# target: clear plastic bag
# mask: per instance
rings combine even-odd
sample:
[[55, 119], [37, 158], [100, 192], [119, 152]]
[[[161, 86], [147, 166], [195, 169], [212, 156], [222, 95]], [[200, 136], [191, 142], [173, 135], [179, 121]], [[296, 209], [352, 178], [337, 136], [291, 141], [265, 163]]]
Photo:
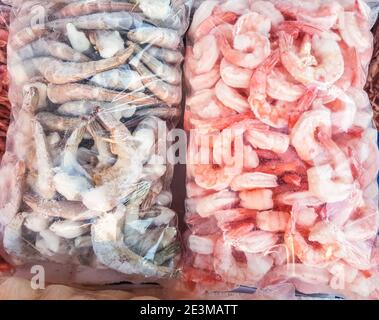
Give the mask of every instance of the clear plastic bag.
[[245, 0], [231, 1], [202, 1], [195, 13], [188, 34], [185, 68], [188, 96], [186, 101], [185, 126], [190, 135], [187, 158], [187, 189], [186, 216], [189, 232], [185, 238], [187, 249], [184, 266], [184, 276], [189, 287], [199, 290], [228, 290], [242, 286], [260, 289], [290, 283], [302, 294], [340, 295], [350, 297], [379, 299], [379, 278], [376, 241], [379, 226], [377, 173], [378, 161], [377, 133], [372, 124], [372, 112], [369, 100], [363, 89], [372, 53], [372, 36], [370, 32], [370, 8], [363, 1], [290, 1], [285, 0], [251, 1]]
[[174, 166], [168, 160], [170, 143], [166, 141], [168, 131], [175, 127], [181, 114], [182, 89], [181, 84], [181, 64], [183, 60], [183, 35], [188, 25], [191, 2], [183, 0], [95, 1], [42, 0], [38, 1], [13, 1], [15, 15], [10, 25], [9, 54], [8, 68], [11, 80], [10, 97], [14, 119], [9, 129], [6, 153], [3, 159], [1, 171], [0, 221], [2, 226], [3, 248], [7, 259], [18, 265], [43, 264], [49, 279], [60, 282], [87, 282], [96, 283], [157, 280], [173, 276], [180, 256], [176, 213], [170, 209], [172, 197], [170, 189]]

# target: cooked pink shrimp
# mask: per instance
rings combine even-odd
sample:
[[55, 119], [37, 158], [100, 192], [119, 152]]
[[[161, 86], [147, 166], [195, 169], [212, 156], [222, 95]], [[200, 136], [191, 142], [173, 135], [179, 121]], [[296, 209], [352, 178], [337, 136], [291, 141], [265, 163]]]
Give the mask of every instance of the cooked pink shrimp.
[[[223, 12], [219, 10], [216, 12], [214, 12], [218, 10], [213, 10], [213, 13], [209, 17], [202, 21], [194, 32], [194, 39], [199, 39], [206, 35], [210, 34], [212, 30], [213, 29], [220, 25], [225, 23], [229, 23], [234, 24], [238, 17], [235, 13], [231, 12]], [[214, 8], [217, 9], [217, 6]]]
[[270, 188], [274, 188], [278, 186], [277, 177], [274, 175], [257, 172], [251, 173], [243, 173], [235, 177], [231, 183], [230, 186], [233, 191], [239, 191], [257, 189]]
[[250, 83], [253, 72], [252, 70], [236, 66], [224, 58], [223, 58], [220, 65], [220, 69], [221, 77], [225, 84], [233, 88], [248, 88]]
[[205, 0], [207, 1], [203, 1], [195, 12], [192, 19], [191, 25], [189, 29], [188, 34], [193, 38], [194, 34], [201, 23], [205, 20], [212, 15], [213, 10], [214, 10], [218, 3], [217, 1], [211, 0]]
[[311, 266], [319, 266], [321, 267], [336, 258], [333, 256], [334, 250], [333, 246], [327, 247], [317, 247], [311, 243], [308, 243], [307, 241], [299, 231], [295, 230], [287, 230], [284, 237], [286, 244], [288, 248], [300, 261], [306, 265]]
[[331, 203], [346, 200], [352, 193], [354, 188], [352, 172], [349, 160], [345, 154], [328, 135], [319, 132], [319, 138], [322, 144], [326, 149], [331, 159], [331, 162], [327, 164], [310, 168], [307, 172], [309, 188], [310, 191], [321, 200], [327, 202]]
[[283, 204], [292, 206], [299, 201], [302, 205], [306, 206], [315, 207], [320, 206], [324, 203], [309, 191], [304, 191], [302, 192], [287, 192], [279, 194], [276, 198], [276, 201]]
[[[215, 213], [214, 216], [216, 218], [218, 226], [224, 231], [229, 229], [232, 223], [234, 223], [242, 221], [250, 221], [256, 217], [256, 211], [243, 208], [236, 208], [234, 209], [220, 210]], [[224, 227], [228, 226], [228, 228]]]
[[274, 211], [261, 211], [263, 212], [258, 212], [256, 216], [256, 222], [257, 226], [260, 230], [272, 232], [284, 232], [286, 229], [290, 216], [288, 212]]
[[291, 132], [291, 144], [296, 150], [300, 158], [305, 161], [312, 163], [324, 163], [326, 158], [325, 153], [325, 147], [318, 142], [315, 137], [316, 130], [322, 130], [331, 136], [331, 112], [327, 109], [321, 109], [319, 110], [313, 110], [304, 113], [297, 122]]
[[279, 239], [278, 235], [274, 233], [265, 231], [254, 231], [253, 225], [252, 228], [246, 227], [229, 231], [224, 233], [224, 238], [225, 242], [231, 245], [237, 249], [244, 252], [251, 253], [263, 253], [269, 250], [276, 244]]
[[263, 15], [256, 12], [250, 12], [240, 16], [234, 26], [234, 35], [240, 35], [244, 34], [248, 32], [256, 32], [260, 33], [265, 36], [268, 36], [271, 29], [271, 21]]
[[273, 27], [277, 26], [284, 21], [284, 18], [280, 11], [277, 9], [275, 7], [271, 2], [267, 1], [257, 1], [253, 0], [255, 1], [251, 1], [250, 8], [251, 11], [256, 12], [264, 16], [270, 20]]
[[259, 165], [259, 158], [255, 150], [249, 145], [244, 145], [243, 152], [243, 156], [244, 168], [248, 170], [251, 169], [257, 168]]
[[310, 208], [304, 205], [300, 202], [295, 202], [292, 207], [291, 216], [291, 220], [299, 226], [305, 228], [309, 228], [313, 226], [317, 220], [318, 219], [318, 215], [315, 210], [314, 208]]
[[330, 39], [314, 35], [312, 39], [312, 47], [314, 55], [318, 62], [317, 66], [310, 66], [308, 62], [301, 58], [298, 54], [292, 36], [283, 32], [279, 32], [279, 44], [282, 64], [293, 77], [298, 81], [306, 85], [313, 84], [329, 85], [334, 83], [341, 78], [344, 72], [344, 61], [342, 53], [337, 41]]
[[249, 7], [248, 0], [227, 0], [221, 5], [221, 9], [224, 11], [228, 11], [233, 12], [239, 15], [240, 15], [248, 11]]
[[288, 124], [288, 112], [287, 108], [280, 107], [279, 105], [276, 106], [267, 100], [267, 79], [269, 74], [279, 61], [279, 55], [275, 52], [262, 64], [255, 70], [250, 82], [250, 88], [248, 101], [250, 106], [256, 117], [264, 123], [276, 128], [285, 128]]
[[246, 139], [253, 147], [265, 150], [269, 150], [280, 154], [285, 153], [288, 149], [290, 140], [289, 136], [275, 131], [255, 129], [247, 130], [246, 136], [245, 134]]
[[269, 56], [271, 51], [270, 46], [270, 42], [267, 37], [255, 32], [248, 32], [241, 35], [234, 36], [233, 49], [227, 40], [223, 36], [218, 35], [218, 39], [221, 51], [226, 59], [233, 64], [244, 68], [253, 69], [257, 67], [260, 64]]
[[226, 282], [238, 285], [255, 286], [259, 280], [263, 278], [272, 267], [273, 261], [271, 257], [260, 254], [245, 253], [246, 261], [246, 265], [239, 263], [233, 255], [233, 246], [225, 242], [220, 238], [216, 244], [214, 252], [214, 264], [213, 264], [215, 272]]
[[228, 116], [236, 113], [235, 111], [223, 105], [217, 98], [213, 89], [203, 89], [205, 90], [196, 91], [192, 96], [187, 99], [186, 103], [189, 107], [192, 112], [202, 118], [206, 119], [215, 118], [219, 118], [223, 116]]
[[229, 167], [235, 166], [234, 172], [238, 174], [242, 171], [243, 165], [243, 149], [244, 145], [243, 140], [243, 130], [235, 130], [227, 128], [223, 130], [220, 134], [215, 135], [213, 141], [213, 162], [218, 165]]
[[200, 90], [213, 88], [214, 86], [220, 78], [220, 70], [219, 65], [216, 64], [212, 70], [206, 73], [198, 75], [193, 74], [188, 64], [186, 64], [185, 67], [185, 71], [189, 80], [190, 85], [193, 91], [195, 91], [195, 92]]
[[219, 192], [197, 199], [196, 204], [196, 212], [202, 217], [208, 217], [213, 215], [219, 210], [230, 209], [239, 202], [238, 198], [236, 193], [224, 190]]
[[209, 34], [205, 36], [199, 40], [195, 43], [192, 49], [188, 46], [187, 55], [187, 62], [192, 70], [196, 75], [206, 73], [212, 70], [217, 62], [220, 54], [216, 38], [214, 35]]
[[246, 98], [235, 89], [226, 85], [222, 79], [220, 79], [216, 85], [215, 89], [215, 93], [219, 101], [220, 100], [226, 106], [231, 109], [234, 110], [239, 113], [243, 113], [247, 112], [250, 108]]
[[346, 44], [350, 47], [356, 48], [360, 52], [364, 51], [371, 47], [373, 39], [368, 26], [367, 27], [368, 22], [364, 20], [355, 12], [342, 12], [339, 14], [338, 29], [342, 37]]
[[287, 72], [282, 68], [276, 68], [270, 72], [267, 77], [267, 86], [266, 90], [268, 95], [269, 96], [274, 99], [290, 102], [293, 102], [299, 99], [305, 92], [305, 87], [301, 85], [297, 84], [291, 80]]
[[255, 210], [270, 210], [272, 209], [274, 205], [273, 200], [273, 194], [272, 190], [266, 189], [257, 189], [259, 190], [244, 191], [240, 192], [239, 195], [241, 201], [240, 204], [243, 208]]

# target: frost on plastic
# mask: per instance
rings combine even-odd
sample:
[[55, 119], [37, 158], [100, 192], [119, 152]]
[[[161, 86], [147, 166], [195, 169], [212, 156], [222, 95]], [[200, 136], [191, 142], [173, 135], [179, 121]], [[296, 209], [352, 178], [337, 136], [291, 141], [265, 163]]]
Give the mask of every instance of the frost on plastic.
[[295, 1], [279, 0], [263, 1], [203, 1], [195, 12], [189, 34], [185, 65], [188, 94], [186, 105], [185, 127], [191, 133], [188, 151], [186, 218], [190, 231], [185, 237], [188, 250], [185, 261], [185, 278], [188, 284], [200, 290], [226, 290], [241, 286], [266, 288], [288, 283], [304, 294], [334, 294], [352, 297], [379, 298], [378, 246], [378, 191], [376, 180], [378, 165], [377, 132], [372, 126], [372, 112], [368, 98], [363, 89], [372, 52], [372, 36], [370, 32], [370, 9], [363, 1]]
[[[0, 222], [2, 226], [3, 248], [9, 260], [18, 264], [36, 262], [61, 264], [56, 269], [62, 274], [77, 267], [81, 270], [111, 270], [120, 274], [112, 280], [157, 279], [174, 275], [180, 255], [176, 213], [170, 209], [172, 196], [170, 190], [174, 166], [166, 160], [168, 144], [162, 131], [174, 128], [181, 113], [182, 89], [181, 85], [182, 37], [187, 27], [191, 2], [183, 1], [64, 1], [49, 1], [11, 1], [15, 15], [10, 26], [9, 59], [8, 69], [11, 77], [10, 97], [15, 120], [10, 127], [8, 143], [1, 170]], [[91, 282], [104, 281], [93, 271]], [[79, 276], [70, 280], [81, 281]]]

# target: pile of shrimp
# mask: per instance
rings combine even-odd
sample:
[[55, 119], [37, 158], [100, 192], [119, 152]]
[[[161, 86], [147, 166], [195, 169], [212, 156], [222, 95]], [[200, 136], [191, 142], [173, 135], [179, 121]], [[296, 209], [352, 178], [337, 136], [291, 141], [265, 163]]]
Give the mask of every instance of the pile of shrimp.
[[9, 125], [10, 113], [10, 104], [8, 98], [8, 79], [6, 63], [8, 34], [9, 17], [10, 11], [10, 6], [2, 5], [0, 1], [0, 161], [5, 149], [5, 141], [7, 130]]
[[186, 237], [187, 250], [184, 272], [187, 285], [196, 290], [231, 289], [241, 286], [263, 288], [288, 283], [304, 294], [319, 293], [379, 299], [378, 251], [376, 246], [379, 222], [376, 179], [378, 168], [377, 132], [372, 126], [372, 113], [368, 97], [363, 89], [372, 52], [372, 36], [369, 31], [368, 8], [363, 1], [228, 0], [224, 1], [203, 1], [193, 17], [185, 61], [185, 75], [190, 94], [186, 102], [185, 126], [190, 133], [188, 152], [186, 218], [190, 230]]
[[166, 144], [162, 145], [162, 128], [169, 130], [175, 126], [179, 117], [182, 92], [180, 66], [183, 60], [182, 36], [187, 26], [190, 7], [186, 1], [176, 0], [143, 0], [133, 1], [89, 0], [19, 1], [11, 1], [15, 15], [10, 26], [8, 71], [10, 76], [10, 98], [16, 120], [10, 125], [7, 146], [1, 170], [0, 223], [4, 227], [3, 244], [9, 261], [20, 264], [31, 261], [43, 261], [69, 265], [82, 265], [97, 269], [109, 268], [123, 274], [157, 279], [172, 275], [176, 271], [179, 249], [176, 213], [170, 209], [172, 197], [170, 189], [174, 166], [166, 161]]

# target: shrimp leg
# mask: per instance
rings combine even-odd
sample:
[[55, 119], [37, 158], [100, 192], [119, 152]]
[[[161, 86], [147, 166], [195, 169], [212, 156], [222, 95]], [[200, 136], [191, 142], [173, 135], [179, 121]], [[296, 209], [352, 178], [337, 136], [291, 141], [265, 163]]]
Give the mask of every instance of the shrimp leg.
[[34, 66], [47, 81], [54, 84], [64, 84], [72, 82], [77, 82], [88, 78], [98, 73], [110, 70], [124, 64], [131, 56], [134, 50], [133, 45], [119, 54], [111, 58], [104, 59], [97, 61], [84, 62], [80, 63], [74, 62], [63, 62], [57, 59], [50, 57], [46, 57], [34, 58], [24, 63], [33, 63]]

